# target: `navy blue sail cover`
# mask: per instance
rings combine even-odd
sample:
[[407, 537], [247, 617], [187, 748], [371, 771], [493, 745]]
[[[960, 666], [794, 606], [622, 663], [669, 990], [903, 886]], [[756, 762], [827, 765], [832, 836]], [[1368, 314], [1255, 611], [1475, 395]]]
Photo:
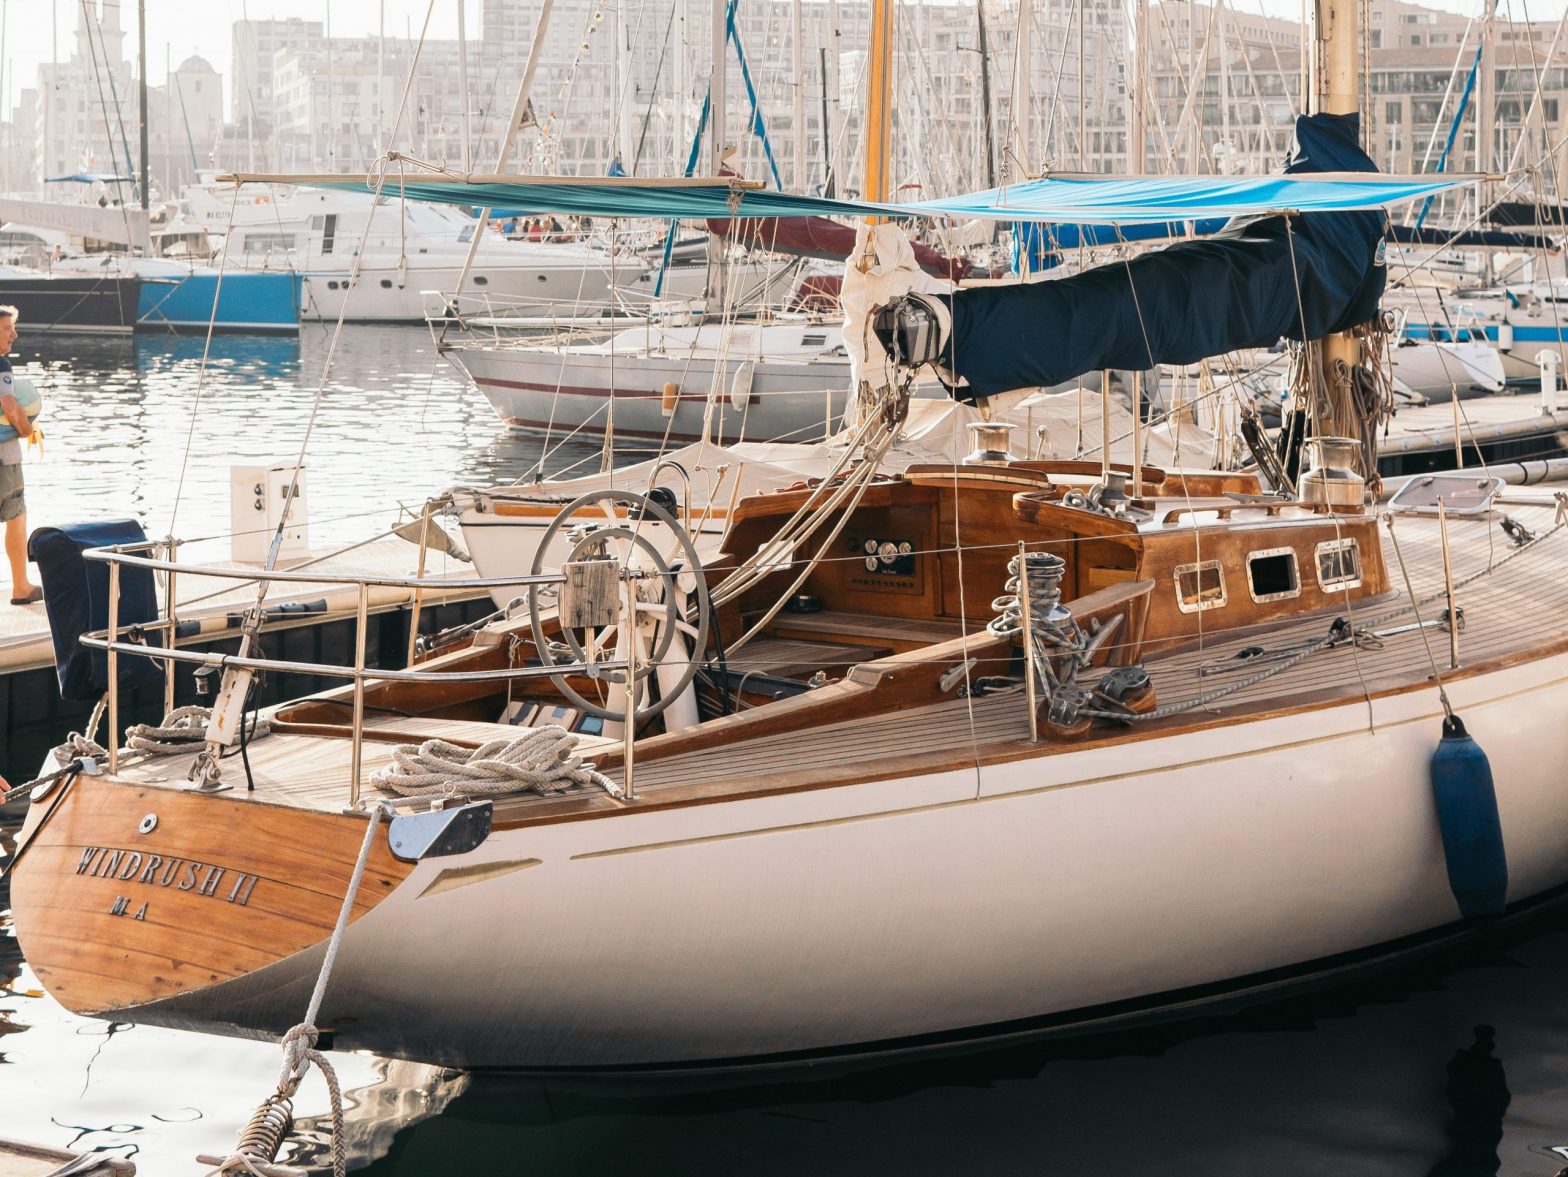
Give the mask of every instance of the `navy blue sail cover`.
[[[1382, 250], [1387, 216], [1381, 209], [1303, 214], [1236, 222], [1214, 237], [1185, 242], [1059, 280], [957, 291], [943, 297], [953, 310], [952, 336], [943, 364], [968, 383], [951, 391], [954, 398], [971, 401], [1016, 389], [1057, 384], [1100, 369], [1145, 370], [1159, 363], [1185, 364], [1240, 348], [1271, 346], [1281, 338], [1313, 339], [1361, 324], [1376, 315], [1385, 280]], [[1377, 171], [1359, 145], [1359, 116], [1314, 115], [1298, 118], [1287, 174]]]
[[[141, 525], [132, 518], [36, 529], [29, 539], [29, 557], [38, 565], [51, 630], [61, 699], [69, 701], [95, 701], [108, 690], [107, 653], [82, 647], [78, 639], [85, 633], [108, 628], [109, 565], [85, 560], [82, 553], [89, 548], [146, 542]], [[158, 609], [153, 571], [127, 565], [121, 569], [118, 623], [122, 630], [158, 620]], [[121, 655], [117, 664], [121, 689], [162, 680], [159, 664], [143, 656]]]

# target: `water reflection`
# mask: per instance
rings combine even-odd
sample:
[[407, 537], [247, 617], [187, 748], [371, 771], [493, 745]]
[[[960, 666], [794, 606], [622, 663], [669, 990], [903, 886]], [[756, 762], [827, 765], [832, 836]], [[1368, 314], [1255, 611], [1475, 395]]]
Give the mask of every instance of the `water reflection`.
[[[442, 1117], [405, 1131], [367, 1175], [397, 1177], [436, 1172], [508, 1172], [525, 1157], [530, 1172], [560, 1175], [618, 1171], [683, 1175], [895, 1172], [917, 1174], [1044, 1172], [1168, 1177], [1169, 1173], [1319, 1177], [1331, 1173], [1417, 1175], [1552, 1174], [1563, 1162], [1549, 1151], [1568, 1131], [1568, 1028], [1561, 995], [1568, 972], [1568, 911], [1562, 904], [1509, 942], [1483, 941], [1390, 976], [1235, 1014], [1107, 1037], [1014, 1045], [937, 1059], [821, 1067], [789, 1074], [701, 1080], [531, 1078], [481, 1074]], [[1512, 1087], [1494, 1050], [1497, 1040], [1511, 1043]]]
[[[204, 367], [201, 336], [157, 336], [128, 340], [28, 337], [24, 325], [13, 364], [37, 381], [45, 399], [46, 458], [27, 467], [30, 522], [35, 525], [132, 514], [154, 533], [165, 533], [172, 517], [184, 536], [227, 533], [230, 465], [290, 462], [299, 454], [332, 338], [326, 330], [306, 330], [299, 339], [215, 335]], [[455, 482], [484, 483], [515, 478], [538, 460], [540, 443], [506, 434], [488, 404], [439, 356], [423, 328], [353, 326], [343, 331], [306, 452], [311, 539], [319, 545], [357, 540], [390, 524], [399, 503], [414, 504]]]
[[1447, 1064], [1446, 1096], [1453, 1111], [1447, 1130], [1451, 1143], [1450, 1150], [1430, 1171], [1429, 1177], [1490, 1177], [1499, 1171], [1501, 1163], [1497, 1150], [1504, 1134], [1503, 1123], [1511, 1098], [1502, 1061], [1494, 1056], [1496, 1030], [1490, 1025], [1477, 1025], [1473, 1031], [1474, 1039], [1470, 1045], [1457, 1051]]

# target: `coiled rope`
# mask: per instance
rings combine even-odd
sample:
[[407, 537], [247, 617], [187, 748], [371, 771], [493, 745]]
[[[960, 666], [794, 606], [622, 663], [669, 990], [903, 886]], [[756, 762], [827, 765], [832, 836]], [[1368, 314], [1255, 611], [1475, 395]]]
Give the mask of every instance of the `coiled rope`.
[[516, 737], [491, 740], [473, 749], [435, 738], [418, 745], [399, 745], [392, 750], [392, 764], [370, 774], [370, 784], [406, 797], [424, 797], [442, 794], [478, 796], [525, 792], [548, 796], [573, 788], [597, 786], [616, 799], [624, 795], [621, 787], [571, 753], [580, 737], [558, 726], [550, 725], [524, 730]]
[[[152, 755], [173, 755], [199, 750], [205, 743], [207, 726], [211, 717], [211, 708], [193, 705], [176, 708], [167, 714], [160, 724], [137, 724], [126, 727], [125, 744], [127, 751]], [[107, 758], [107, 750], [92, 737], [97, 725], [90, 722], [88, 734], [72, 731], [62, 744], [52, 750], [53, 759], [63, 767], [82, 757], [98, 760]], [[257, 719], [248, 730], [247, 738], [251, 740], [267, 733], [267, 720]]]

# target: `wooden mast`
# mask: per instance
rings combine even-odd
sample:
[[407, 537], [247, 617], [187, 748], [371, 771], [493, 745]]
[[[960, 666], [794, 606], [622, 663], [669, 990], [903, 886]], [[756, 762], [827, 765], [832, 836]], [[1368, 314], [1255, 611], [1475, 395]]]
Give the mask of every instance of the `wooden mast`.
[[870, 54], [867, 114], [867, 153], [865, 173], [865, 198], [876, 203], [889, 200], [890, 167], [890, 131], [892, 88], [893, 0], [871, 0]]
[[[1313, 88], [1311, 109], [1315, 113], [1342, 115], [1358, 113], [1359, 105], [1359, 80], [1357, 42], [1357, 0], [1315, 0], [1312, 9]], [[1313, 431], [1316, 435], [1346, 437], [1365, 443], [1359, 414], [1354, 410], [1351, 382], [1336, 379], [1335, 374], [1341, 361], [1352, 370], [1361, 362], [1360, 344], [1350, 333], [1338, 333], [1314, 342], [1319, 346], [1324, 394], [1313, 410]], [[1368, 478], [1375, 476], [1376, 470], [1363, 470]]]

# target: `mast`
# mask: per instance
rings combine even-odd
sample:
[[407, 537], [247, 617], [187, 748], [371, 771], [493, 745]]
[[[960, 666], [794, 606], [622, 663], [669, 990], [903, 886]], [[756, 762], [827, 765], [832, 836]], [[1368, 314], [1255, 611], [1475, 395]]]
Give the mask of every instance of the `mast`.
[[[1495, 150], [1495, 71], [1493, 58], [1495, 41], [1495, 1], [1483, 6], [1478, 60], [1480, 68], [1476, 79], [1476, 143], [1475, 162], [1476, 170], [1488, 175], [1494, 170]], [[1482, 250], [1484, 284], [1491, 285], [1493, 278], [1493, 251]], [[1476, 189], [1481, 211], [1489, 207], [1488, 184]], [[1521, 140], [1528, 134], [1527, 130], [1521, 130]]]
[[1147, 32], [1148, 0], [1138, 0], [1135, 11], [1132, 76], [1127, 87], [1128, 113], [1128, 138], [1129, 170], [1132, 175], [1143, 175], [1146, 170], [1146, 153], [1145, 130], [1146, 126]]
[[148, 94], [147, 73], [145, 0], [140, 0], [137, 8], [138, 30], [138, 116], [140, 180], [139, 184], [141, 209], [146, 210], [150, 207], [149, 192], [150, 180], [148, 167], [149, 161]]
[[891, 120], [893, 19], [892, 0], [872, 0], [869, 54], [869, 75], [867, 117], [868, 139], [867, 147], [865, 197], [871, 202], [884, 202], [889, 199], [890, 181], [890, 124]]
[[472, 172], [472, 145], [470, 121], [470, 99], [468, 69], [468, 51], [465, 20], [466, 0], [457, 0], [457, 8], [459, 88], [461, 109], [462, 159], [465, 174]]
[[[1344, 115], [1357, 113], [1359, 104], [1359, 78], [1357, 44], [1357, 0], [1316, 0], [1312, 7], [1313, 107], [1316, 113]], [[1354, 409], [1351, 382], [1335, 378], [1341, 362], [1352, 371], [1361, 361], [1359, 343], [1350, 333], [1340, 333], [1314, 342], [1320, 346], [1322, 398], [1312, 396], [1315, 435], [1345, 437], [1364, 442], [1360, 418]], [[1376, 469], [1361, 471], [1370, 480], [1376, 477]]]
[[793, 138], [793, 176], [792, 187], [798, 192], [805, 192], [807, 185], [805, 107], [805, 88], [802, 0], [792, 0], [791, 11], [792, 72], [793, 76], [792, 114]]
[[819, 46], [819, 55], [822, 83], [820, 129], [824, 174], [822, 194], [829, 199], [835, 198], [835, 179], [832, 166], [832, 134], [829, 121], [829, 107], [827, 51], [826, 46]]
[[[1026, 172], [1017, 179], [1027, 179], [1032, 139], [1030, 103], [1031, 99], [1030, 76], [1032, 61], [1033, 6], [1028, 0], [1020, 0], [1015, 39], [1015, 55], [1012, 94], [1012, 138], [1016, 150], [1007, 154]], [[1014, 163], [1007, 162], [1003, 172], [1009, 179], [1013, 178]], [[1083, 104], [1082, 82], [1080, 77], [1079, 88], [1080, 108]]]
[[1087, 171], [1087, 116], [1086, 43], [1085, 20], [1087, 13], [1087, 0], [1078, 0], [1076, 12], [1078, 30], [1077, 49], [1078, 58], [1077, 93], [1079, 110], [1078, 133], [1078, 166], [1080, 171]]
[[[713, 0], [711, 7], [710, 67], [708, 120], [710, 173], [720, 175], [724, 166], [726, 119], [726, 0]], [[707, 241], [707, 263], [704, 315], [709, 316], [722, 311], [725, 295], [725, 248], [723, 240], [714, 234], [709, 234]]]
[[990, 85], [989, 52], [984, 6], [984, 0], [978, 0], [976, 6], [982, 122], [982, 148], [984, 155], [984, 172], [988, 189], [996, 187], [996, 173], [991, 89]]

